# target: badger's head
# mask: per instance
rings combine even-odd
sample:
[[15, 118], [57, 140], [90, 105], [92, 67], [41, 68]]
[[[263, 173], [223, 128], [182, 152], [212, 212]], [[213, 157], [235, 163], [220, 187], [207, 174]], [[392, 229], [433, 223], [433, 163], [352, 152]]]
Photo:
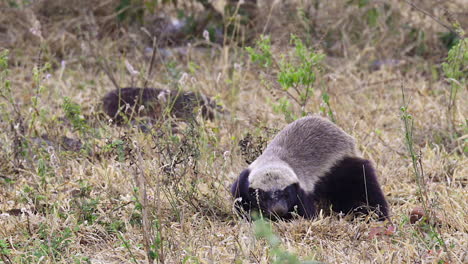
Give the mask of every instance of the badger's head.
[[232, 187], [232, 195], [237, 198], [237, 203], [242, 206], [245, 211], [256, 210], [260, 210], [264, 216], [272, 218], [290, 218], [295, 206], [300, 204], [298, 193], [300, 192], [299, 183], [297, 176], [291, 168], [287, 166], [269, 167], [270, 166], [251, 170], [247, 169], [242, 172], [239, 178]]

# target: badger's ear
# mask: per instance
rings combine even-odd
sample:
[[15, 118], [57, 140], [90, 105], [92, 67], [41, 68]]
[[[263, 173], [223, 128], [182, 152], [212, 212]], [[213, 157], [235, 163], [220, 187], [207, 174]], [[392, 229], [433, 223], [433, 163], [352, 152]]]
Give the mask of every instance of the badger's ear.
[[249, 186], [248, 181], [248, 177], [250, 172], [249, 169], [245, 169], [239, 176], [238, 178], [231, 187], [231, 191], [232, 195], [236, 198], [243, 197], [241, 198], [245, 199], [248, 197], [248, 190]]

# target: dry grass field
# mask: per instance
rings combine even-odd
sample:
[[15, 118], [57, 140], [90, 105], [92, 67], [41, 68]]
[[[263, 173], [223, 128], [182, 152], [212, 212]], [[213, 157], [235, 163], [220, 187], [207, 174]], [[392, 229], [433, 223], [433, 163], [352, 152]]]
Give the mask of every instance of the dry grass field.
[[[415, 8], [406, 1], [259, 1], [258, 14], [250, 25], [240, 25], [224, 11], [224, 31], [241, 33], [229, 35], [218, 29], [222, 41], [214, 41], [192, 29], [180, 42], [167, 45], [154, 40], [164, 28], [162, 14], [190, 21], [190, 14], [204, 14], [199, 1], [179, 0], [177, 6], [163, 1], [73, 0], [17, 1], [0, 1], [0, 263], [379, 263], [468, 263], [468, 111], [466, 82], [468, 74], [468, 43], [462, 31], [468, 29], [468, 8], [465, 0], [437, 1], [414, 1]], [[272, 137], [293, 118], [300, 116], [302, 112], [321, 115], [334, 121], [357, 140], [361, 155], [373, 162], [391, 209], [391, 222], [367, 221], [324, 212], [315, 220], [296, 219], [288, 222], [249, 222], [235, 215], [230, 186], [249, 160], [256, 157]], [[197, 117], [196, 123], [163, 118], [150, 123], [143, 117], [122, 125], [113, 125], [101, 110], [100, 98], [117, 86], [145, 86], [200, 92], [214, 98], [225, 110], [212, 121]], [[309, 85], [299, 85], [285, 92], [277, 81], [285, 63], [290, 60], [289, 70], [299, 63], [290, 40], [291, 33], [298, 37], [310, 53], [324, 55], [323, 61], [311, 68], [317, 78]], [[270, 38], [273, 63], [266, 67], [250, 59], [245, 47], [250, 46], [258, 52], [256, 41], [262, 33]], [[448, 51], [457, 35], [466, 41], [454, 56], [462, 65], [447, 61]], [[410, 211], [422, 207], [426, 215], [416, 223], [410, 219]], [[460, 75], [447, 76], [442, 67], [443, 62], [461, 71]], [[297, 92], [311, 91], [302, 107]], [[214, 1], [217, 12], [223, 13], [223, 1]], [[128, 8], [118, 14], [119, 6], [126, 3]], [[453, 34], [441, 23], [457, 32]], [[131, 9], [145, 3], [139, 10]]]

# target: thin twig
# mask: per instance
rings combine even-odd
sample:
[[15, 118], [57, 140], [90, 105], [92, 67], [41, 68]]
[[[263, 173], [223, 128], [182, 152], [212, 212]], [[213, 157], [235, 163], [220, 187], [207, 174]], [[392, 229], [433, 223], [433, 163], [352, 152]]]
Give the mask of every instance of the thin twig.
[[135, 257], [135, 256], [132, 251], [131, 252], [130, 246], [127, 240], [123, 237], [122, 232], [119, 231], [117, 234], [117, 235], [124, 245], [124, 247], [128, 252], [129, 253], [132, 260], [135, 264], [138, 264], [138, 262]]
[[134, 178], [136, 186], [138, 187], [139, 195], [137, 198], [141, 204], [142, 220], [143, 234], [143, 242], [147, 256], [148, 263], [152, 263], [153, 259], [150, 253], [151, 249], [150, 245], [152, 244], [150, 236], [152, 235], [151, 225], [149, 225], [148, 208], [148, 202], [146, 190], [146, 181], [145, 172], [144, 168], [143, 159], [141, 155], [141, 151], [134, 141], [133, 146], [136, 151], [136, 156], [133, 157], [135, 166], [135, 171]]
[[[97, 54], [95, 50], [95, 47], [91, 41], [89, 34], [85, 34], [86, 38], [86, 40], [90, 49], [90, 51], [92, 55], [97, 61], [97, 63], [99, 67], [108, 77], [111, 81], [117, 90], [120, 90], [120, 87], [109, 69], [109, 65], [108, 65], [106, 60], [103, 59], [103, 63], [101, 65], [101, 60], [99, 56]], [[90, 15], [86, 16], [88, 24], [95, 26], [94, 19], [90, 20], [89, 16], [93, 16], [92, 15], [91, 13]]]
[[157, 48], [156, 43], [156, 37], [153, 37], [153, 49], [151, 58], [149, 66], [147, 73], [147, 76], [144, 83], [143, 88], [147, 88], [148, 81], [151, 75], [153, 68], [154, 62], [156, 55]]
[[403, 0], [409, 5], [425, 15], [429, 17], [439, 24], [440, 25], [447, 29], [451, 32], [455, 34], [459, 38], [461, 38], [460, 34], [453, 29], [453, 28], [448, 25], [447, 25], [441, 21], [433, 15], [421, 8], [417, 6], [411, 2], [407, 0]]
[[98, 59], [98, 66], [101, 68], [111, 81], [117, 90], [120, 90], [120, 87], [117, 82], [113, 75], [111, 73], [109, 69], [109, 67], [106, 61], [106, 60], [103, 59], [104, 63], [102, 65], [99, 59], [96, 55], [92, 55], [97, 59]]
[[7, 256], [9, 255], [1, 254], [0, 255], [1, 260], [5, 263], [10, 264], [12, 263], [9, 257]]

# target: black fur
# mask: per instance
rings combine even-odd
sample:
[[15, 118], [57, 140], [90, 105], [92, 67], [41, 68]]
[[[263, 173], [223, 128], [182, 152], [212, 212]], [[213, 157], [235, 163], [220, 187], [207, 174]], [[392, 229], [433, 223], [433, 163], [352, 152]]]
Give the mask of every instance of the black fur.
[[388, 218], [388, 205], [379, 184], [373, 167], [369, 161], [361, 158], [353, 157], [343, 159], [339, 164], [334, 166], [330, 172], [323, 177], [317, 184], [313, 193], [315, 201], [324, 200], [330, 203], [334, 212], [338, 212], [360, 214], [367, 214], [371, 211], [375, 211], [381, 220]]
[[313, 192], [308, 194], [296, 184], [289, 186], [280, 192], [280, 194], [274, 195], [270, 192], [265, 192], [249, 188], [248, 178], [250, 171], [247, 169], [242, 172], [239, 177], [232, 186], [231, 193], [236, 199], [235, 205], [236, 209], [241, 215], [245, 212], [259, 209], [270, 217], [269, 209], [275, 204], [276, 200], [272, 201], [272, 197], [277, 197], [286, 201], [288, 212], [282, 215], [275, 216], [282, 219], [291, 219], [294, 211], [298, 215], [308, 219], [316, 217], [317, 212], [315, 207], [319, 204], [324, 204], [331, 205], [332, 211], [339, 212], [357, 214], [367, 214], [371, 211], [375, 211], [381, 220], [388, 218], [388, 206], [376, 177], [375, 172], [370, 162], [364, 159], [353, 157], [349, 157], [342, 160], [336, 165], [324, 176], [318, 181]]
[[231, 193], [236, 200], [234, 205], [237, 212], [242, 215], [244, 210], [245, 213], [246, 212], [250, 212], [252, 206], [251, 203], [251, 198], [249, 194], [249, 188], [248, 177], [250, 172], [248, 169], [244, 169], [246, 170], [242, 171], [238, 178], [231, 187]]

